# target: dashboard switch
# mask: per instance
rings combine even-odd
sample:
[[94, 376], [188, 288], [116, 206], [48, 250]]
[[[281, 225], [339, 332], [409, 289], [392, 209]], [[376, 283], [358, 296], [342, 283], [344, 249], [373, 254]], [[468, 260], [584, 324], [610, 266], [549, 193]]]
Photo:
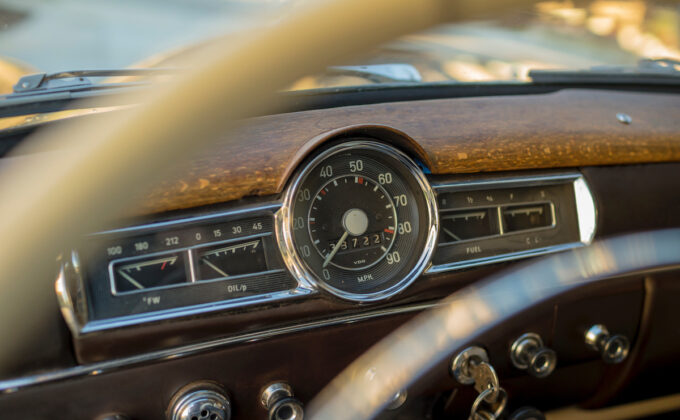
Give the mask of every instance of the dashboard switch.
[[268, 416], [269, 420], [302, 420], [304, 416], [304, 411], [302, 403], [298, 400], [294, 398], [292, 388], [286, 383], [279, 382], [268, 385], [262, 392], [261, 397], [261, 404], [269, 412]]
[[541, 338], [538, 334], [532, 333], [527, 333], [517, 338], [512, 344], [510, 354], [512, 363], [517, 369], [525, 370], [531, 375], [538, 378], [543, 378], [548, 376], [554, 371], [557, 361], [556, 353], [552, 349], [545, 347]]
[[630, 348], [630, 342], [626, 336], [622, 335], [611, 335], [606, 327], [601, 324], [596, 324], [589, 328], [585, 336], [585, 341], [588, 347], [601, 353], [602, 358], [606, 364], [615, 364], [623, 362], [627, 358]]

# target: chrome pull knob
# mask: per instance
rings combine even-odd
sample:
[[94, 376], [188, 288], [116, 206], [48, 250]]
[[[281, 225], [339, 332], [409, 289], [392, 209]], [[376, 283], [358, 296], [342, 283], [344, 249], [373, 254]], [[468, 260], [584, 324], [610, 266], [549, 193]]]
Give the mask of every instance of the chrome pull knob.
[[167, 415], [168, 420], [231, 420], [231, 404], [226, 392], [220, 385], [210, 381], [202, 381], [190, 384], [176, 393], [170, 405]]
[[269, 420], [302, 420], [304, 417], [304, 409], [302, 403], [294, 397], [292, 389], [287, 383], [275, 383], [268, 386], [262, 391], [261, 398], [261, 404], [269, 412], [268, 416]]
[[606, 327], [601, 324], [596, 324], [589, 328], [585, 335], [585, 343], [592, 349], [601, 353], [602, 358], [605, 363], [612, 364], [622, 363], [628, 356], [630, 349], [630, 342], [626, 336], [622, 335], [611, 335]]
[[513, 364], [518, 369], [527, 371], [531, 375], [538, 378], [542, 378], [546, 377], [552, 373], [556, 367], [557, 359], [556, 353], [552, 349], [545, 347], [541, 338], [538, 334], [532, 333], [526, 333], [516, 339], [511, 346], [510, 356]]

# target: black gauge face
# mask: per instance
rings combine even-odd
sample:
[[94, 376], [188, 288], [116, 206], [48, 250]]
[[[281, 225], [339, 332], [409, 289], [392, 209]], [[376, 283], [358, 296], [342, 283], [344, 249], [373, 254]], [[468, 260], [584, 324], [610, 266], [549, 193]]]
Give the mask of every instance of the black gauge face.
[[186, 270], [182, 253], [175, 253], [131, 261], [116, 263], [112, 264], [113, 278], [116, 293], [132, 292], [173, 285], [182, 284], [187, 282]]
[[[330, 265], [347, 270], [362, 270], [375, 264], [387, 255], [391, 248], [395, 238], [395, 230], [398, 222], [396, 209], [386, 190], [377, 181], [358, 175], [344, 175], [332, 179], [319, 190], [311, 204], [308, 220], [310, 236], [315, 249], [324, 259], [324, 268]], [[347, 208], [348, 197], [352, 197], [352, 201], [356, 203], [356, 207]]]
[[443, 213], [440, 217], [440, 244], [467, 240], [491, 236], [500, 234], [500, 230], [497, 212], [496, 208], [478, 208], [480, 209], [460, 210]]
[[432, 193], [418, 167], [405, 157], [390, 147], [368, 142], [353, 142], [332, 148], [319, 156], [303, 171], [288, 199], [289, 225], [292, 251], [296, 254], [296, 263], [302, 264], [302, 270], [315, 282], [336, 295], [353, 300], [375, 300], [392, 295], [405, 287], [422, 271], [431, 253], [428, 242], [432, 242], [436, 231], [436, 213]]
[[267, 271], [262, 240], [258, 238], [244, 242], [224, 244], [201, 249], [197, 250], [198, 281], [204, 280], [221, 279], [229, 277]]

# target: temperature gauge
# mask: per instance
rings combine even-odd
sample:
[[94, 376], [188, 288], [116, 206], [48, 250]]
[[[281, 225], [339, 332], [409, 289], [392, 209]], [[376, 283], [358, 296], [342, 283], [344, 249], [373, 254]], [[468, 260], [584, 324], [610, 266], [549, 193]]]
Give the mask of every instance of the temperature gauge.
[[112, 266], [114, 293], [119, 293], [140, 291], [144, 291], [148, 289], [180, 284], [187, 283], [187, 276], [184, 261], [184, 253], [175, 253], [141, 259], [116, 262]]
[[244, 242], [225, 244], [197, 250], [197, 260], [198, 276], [197, 280], [206, 280], [221, 279], [229, 277], [267, 271], [267, 267], [265, 257], [262, 241], [260, 238]]

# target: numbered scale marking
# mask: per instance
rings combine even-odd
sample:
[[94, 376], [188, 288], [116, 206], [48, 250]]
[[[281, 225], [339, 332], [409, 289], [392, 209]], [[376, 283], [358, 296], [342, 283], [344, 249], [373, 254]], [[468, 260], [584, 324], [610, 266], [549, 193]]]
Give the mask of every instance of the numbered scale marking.
[[256, 239], [251, 241], [234, 244], [217, 246], [198, 250], [198, 280], [208, 280], [226, 278], [266, 270], [265, 257], [261, 239]]
[[187, 280], [182, 253], [177, 253], [134, 262], [117, 264], [113, 267], [115, 292], [122, 293], [185, 283]]

